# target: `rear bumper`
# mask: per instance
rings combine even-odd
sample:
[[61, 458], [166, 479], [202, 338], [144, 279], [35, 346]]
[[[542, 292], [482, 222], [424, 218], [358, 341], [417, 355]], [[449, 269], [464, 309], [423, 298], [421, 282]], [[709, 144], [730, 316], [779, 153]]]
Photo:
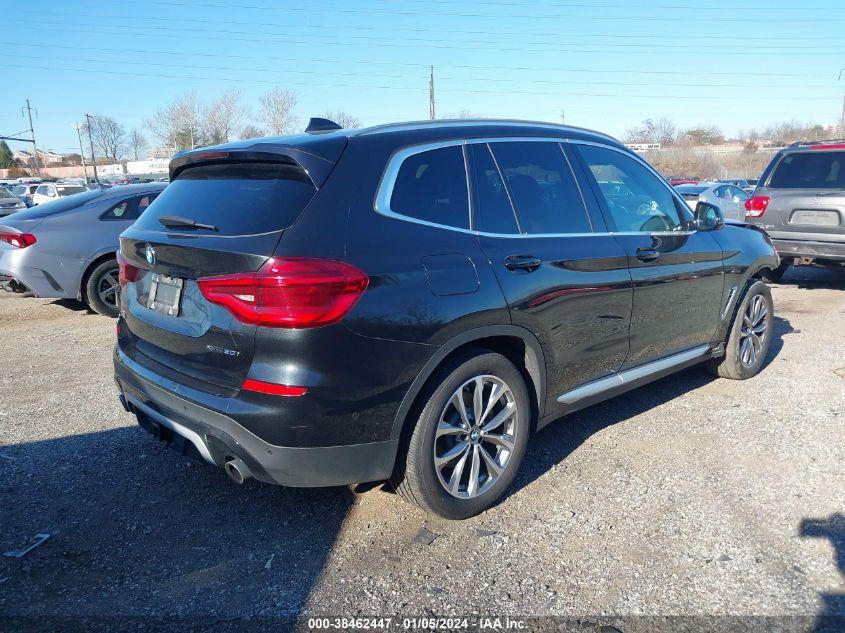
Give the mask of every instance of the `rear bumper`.
[[131, 360], [116, 348], [114, 356], [115, 380], [128, 409], [134, 413], [142, 427], [179, 448], [185, 453], [197, 454], [206, 461], [222, 468], [229, 459], [238, 458], [247, 464], [255, 478], [265, 482], [294, 487], [315, 487], [341, 485], [383, 480], [390, 476], [398, 447], [398, 440], [325, 447], [288, 447], [272, 445], [258, 437], [225, 414], [225, 409], [213, 408], [194, 397], [190, 399], [176, 393], [167, 380], [157, 376]]
[[794, 257], [807, 257], [840, 260], [845, 260], [845, 243], [835, 242], [810, 241], [800, 240], [789, 240], [773, 238], [772, 242], [781, 258]]
[[52, 298], [75, 298], [75, 294], [70, 295], [50, 273], [36, 266], [28, 265], [28, 249], [18, 249], [9, 247], [0, 249], [0, 277], [13, 279], [25, 286], [37, 297]]

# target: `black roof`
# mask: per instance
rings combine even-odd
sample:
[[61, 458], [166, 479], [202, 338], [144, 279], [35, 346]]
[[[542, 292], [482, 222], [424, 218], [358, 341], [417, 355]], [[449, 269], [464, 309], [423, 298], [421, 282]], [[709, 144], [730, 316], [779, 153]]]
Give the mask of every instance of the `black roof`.
[[397, 146], [461, 138], [513, 137], [550, 137], [599, 142], [629, 151], [623, 144], [606, 134], [577, 127], [530, 121], [489, 119], [458, 119], [454, 120], [429, 120], [387, 124], [361, 128], [326, 130], [287, 136], [279, 136], [240, 140], [224, 144], [179, 152], [175, 154], [170, 164], [170, 178], [175, 178], [182, 169], [190, 164], [222, 157], [213, 155], [219, 152], [249, 153], [257, 160], [261, 157], [285, 155], [300, 163], [311, 175], [318, 186], [327, 175], [347, 144], [357, 138], [365, 139], [393, 137]]

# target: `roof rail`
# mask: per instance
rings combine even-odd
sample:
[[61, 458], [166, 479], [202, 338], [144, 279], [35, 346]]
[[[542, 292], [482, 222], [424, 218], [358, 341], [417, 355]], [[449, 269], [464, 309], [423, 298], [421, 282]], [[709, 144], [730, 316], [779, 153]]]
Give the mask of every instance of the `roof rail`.
[[819, 145], [830, 144], [845, 143], [845, 137], [840, 139], [829, 139], [809, 141], [798, 141], [790, 144], [789, 147], [803, 146], [808, 145]]

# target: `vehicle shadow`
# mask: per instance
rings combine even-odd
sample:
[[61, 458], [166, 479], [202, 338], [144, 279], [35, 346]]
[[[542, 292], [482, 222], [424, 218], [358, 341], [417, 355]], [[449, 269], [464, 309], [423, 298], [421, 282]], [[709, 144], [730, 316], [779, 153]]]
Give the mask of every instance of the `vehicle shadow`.
[[825, 518], [819, 519], [803, 519], [799, 527], [799, 535], [804, 538], [819, 538], [828, 540], [834, 549], [834, 556], [838, 570], [842, 577], [842, 592], [820, 593], [820, 608], [814, 630], [819, 633], [825, 633], [845, 630], [845, 514], [838, 512]]
[[323, 569], [355, 496], [348, 488], [292, 489], [251, 482], [239, 486], [229, 481], [222, 470], [188, 460], [133, 426], [117, 429], [0, 447], [0, 509], [0, 552], [23, 549], [35, 534], [49, 533], [49, 539], [22, 558], [0, 556], [0, 612], [4, 617], [19, 616], [42, 618], [88, 616], [93, 622], [113, 616], [164, 617], [205, 624], [260, 616], [273, 618], [275, 624], [291, 623], [300, 612]]
[[[510, 496], [530, 484], [566, 458], [594, 434], [610, 426], [627, 420], [648, 410], [668, 402], [718, 379], [699, 367], [692, 367], [569, 415], [555, 421], [532, 437], [519, 473], [510, 489], [499, 503], [503, 502]], [[794, 331], [789, 321], [781, 317], [775, 317], [773, 337], [762, 372], [783, 349], [783, 336]]]
[[91, 314], [96, 314], [84, 302], [74, 299], [57, 299], [51, 302], [52, 304], [77, 312], [83, 312]]
[[792, 285], [802, 289], [820, 289], [845, 290], [845, 268], [837, 270], [812, 266], [793, 266], [786, 273], [779, 283], [781, 285]]

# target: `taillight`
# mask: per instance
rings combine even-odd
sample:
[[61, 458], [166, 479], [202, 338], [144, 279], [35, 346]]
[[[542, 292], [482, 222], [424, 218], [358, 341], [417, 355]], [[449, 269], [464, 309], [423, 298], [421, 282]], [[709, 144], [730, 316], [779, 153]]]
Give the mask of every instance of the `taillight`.
[[270, 258], [258, 272], [202, 278], [197, 283], [204, 297], [211, 302], [225, 307], [240, 321], [256, 325], [284, 328], [309, 328], [327, 325], [341, 321], [367, 288], [370, 279], [361, 271], [352, 265], [337, 261], [311, 258]]
[[752, 196], [744, 202], [746, 208], [745, 217], [752, 217], [754, 218], [763, 216], [770, 201], [770, 198], [766, 196]]
[[128, 282], [135, 282], [141, 279], [146, 274], [146, 270], [133, 265], [118, 251], [117, 258], [119, 269], [118, 280], [120, 288], [124, 288]]
[[0, 242], [4, 242], [9, 244], [18, 248], [25, 248], [35, 244], [37, 240], [35, 236], [29, 233], [0, 233]]

